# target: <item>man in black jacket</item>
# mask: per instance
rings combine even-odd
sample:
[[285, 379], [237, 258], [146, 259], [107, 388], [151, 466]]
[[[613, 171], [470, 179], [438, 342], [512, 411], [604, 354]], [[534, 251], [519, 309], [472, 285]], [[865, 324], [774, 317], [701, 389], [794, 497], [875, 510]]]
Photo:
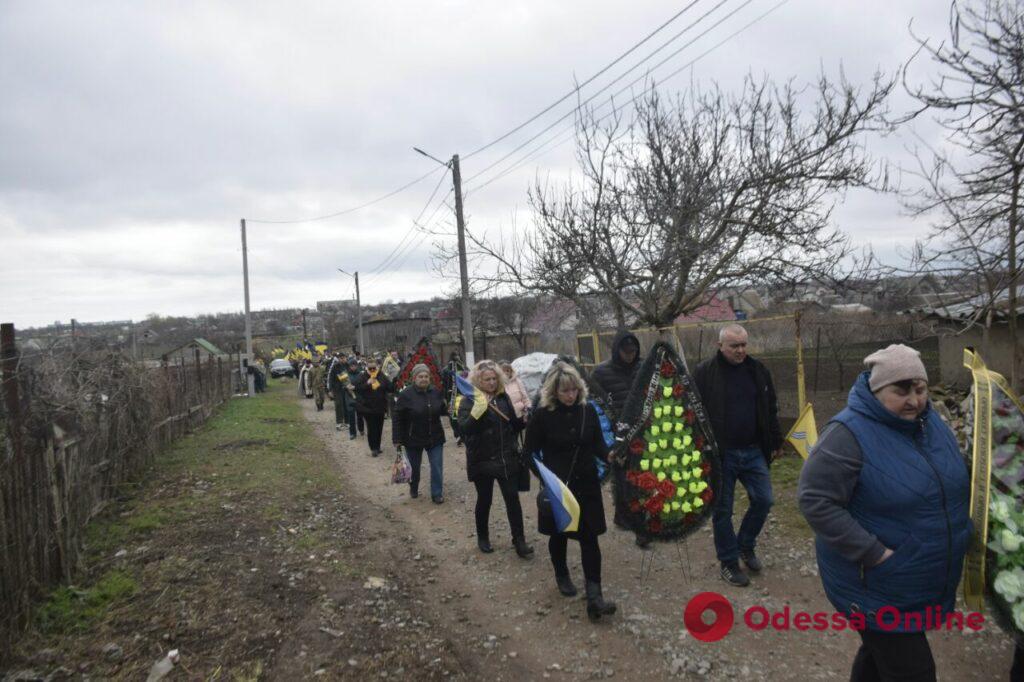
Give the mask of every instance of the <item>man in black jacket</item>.
[[630, 332], [622, 329], [614, 338], [609, 359], [595, 367], [591, 375], [592, 380], [608, 395], [613, 416], [617, 417], [625, 403], [642, 360], [640, 352], [640, 344], [636, 336]]
[[[746, 586], [750, 580], [738, 564], [741, 559], [751, 572], [758, 573], [762, 566], [755, 553], [755, 545], [773, 502], [769, 465], [778, 453], [783, 441], [778, 415], [777, 397], [769, 371], [763, 364], [747, 354], [748, 335], [744, 328], [736, 324], [723, 327], [719, 336], [719, 350], [715, 356], [699, 364], [693, 376], [711, 423], [712, 430], [719, 447], [722, 465], [721, 489], [713, 513], [714, 541], [723, 579], [733, 585]], [[751, 503], [736, 534], [732, 523], [735, 484], [738, 479], [743, 485]]]
[[[620, 415], [633, 384], [638, 370], [642, 363], [639, 339], [629, 331], [620, 330], [613, 340], [610, 359], [596, 366], [591, 374], [591, 379], [608, 397], [608, 406], [613, 421]], [[613, 467], [616, 485], [620, 486], [625, 485], [625, 471], [620, 467]], [[636, 544], [641, 547], [647, 547], [650, 542], [649, 538], [638, 533], [636, 537]], [[614, 521], [621, 528], [629, 527], [617, 512]]]

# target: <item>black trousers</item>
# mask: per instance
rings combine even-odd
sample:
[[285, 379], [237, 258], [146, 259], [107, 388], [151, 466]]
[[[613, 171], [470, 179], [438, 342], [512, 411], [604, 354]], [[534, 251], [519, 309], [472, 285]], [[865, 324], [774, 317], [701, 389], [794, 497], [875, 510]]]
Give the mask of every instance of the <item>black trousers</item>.
[[332, 391], [334, 403], [335, 415], [336, 424], [342, 424], [348, 422], [343, 395], [344, 389]]
[[858, 633], [863, 641], [854, 660], [851, 672], [851, 682], [934, 682], [936, 678], [936, 668], [929, 645], [924, 632], [910, 633], [889, 633], [866, 630]]
[[492, 502], [494, 482], [497, 482], [504, 501], [511, 532], [513, 538], [520, 538], [525, 537], [523, 515], [519, 499], [518, 482], [514, 479], [488, 478], [473, 480], [477, 493], [477, 498], [475, 508], [475, 516], [476, 530], [478, 538], [489, 539], [489, 515]]
[[1024, 682], [1024, 648], [1018, 643], [1015, 648], [1012, 666], [1010, 672], [1010, 682]]
[[[586, 581], [601, 583], [601, 553], [597, 536], [588, 534], [575, 537], [580, 546], [584, 576]], [[567, 562], [567, 549], [569, 537], [565, 534], [560, 533], [549, 536], [548, 545], [549, 553], [556, 576], [565, 576], [569, 574]]]
[[368, 445], [372, 451], [379, 451], [381, 448], [381, 441], [385, 416], [383, 415], [365, 414], [361, 417], [365, 420]]

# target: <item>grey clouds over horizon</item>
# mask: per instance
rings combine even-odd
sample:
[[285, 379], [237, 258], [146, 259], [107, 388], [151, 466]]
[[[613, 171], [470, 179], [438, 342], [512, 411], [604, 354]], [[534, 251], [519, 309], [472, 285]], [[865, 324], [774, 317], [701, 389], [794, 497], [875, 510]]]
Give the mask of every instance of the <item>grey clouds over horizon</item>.
[[[410, 150], [416, 145], [441, 158], [475, 149], [527, 119], [592, 74], [688, 3], [653, 2], [468, 2], [452, 0], [432, 3], [300, 3], [11, 2], [0, 4], [0, 251], [0, 318], [23, 327], [59, 321], [140, 318], [148, 313], [185, 314], [238, 310], [242, 307], [239, 218], [290, 219], [318, 215], [365, 203], [431, 170], [433, 163]], [[651, 76], [666, 93], [715, 80], [729, 92], [749, 73], [802, 82], [842, 69], [854, 83], [866, 83], [876, 68], [891, 73], [914, 51], [907, 27], [940, 40], [946, 37], [947, 4], [924, 0], [899, 3], [791, 0], [672, 80], [658, 80], [777, 4], [768, 0], [724, 0], [700, 28], [736, 9], [736, 13]], [[300, 306], [351, 295], [352, 284], [335, 269], [374, 271], [407, 233], [440, 177], [435, 175], [392, 198], [332, 220], [288, 225], [251, 224], [249, 234], [253, 307]], [[572, 146], [566, 143], [466, 198], [471, 226], [492, 228], [527, 220], [526, 188], [535, 176], [558, 182], [574, 170]], [[856, 240], [887, 254], [926, 232], [926, 223], [905, 217], [894, 198], [852, 193], [835, 213], [836, 223]], [[424, 298], [452, 288], [429, 269], [432, 239], [415, 236], [411, 251], [363, 285], [364, 301]], [[464, 163], [463, 176], [469, 178], [572, 108], [568, 101], [534, 124]], [[718, 2], [700, 0], [686, 15], [588, 89], [588, 95]], [[905, 163], [911, 135], [866, 141], [873, 156]], [[431, 214], [449, 187], [444, 184], [424, 217], [450, 221], [445, 208]], [[917, 132], [936, 145], [935, 131], [923, 125]], [[900, 92], [893, 107], [909, 106]]]

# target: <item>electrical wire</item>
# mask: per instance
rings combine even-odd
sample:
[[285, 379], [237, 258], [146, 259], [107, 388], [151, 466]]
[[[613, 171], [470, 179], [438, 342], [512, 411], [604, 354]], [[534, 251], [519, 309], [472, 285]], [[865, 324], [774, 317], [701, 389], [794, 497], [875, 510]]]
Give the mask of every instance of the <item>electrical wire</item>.
[[440, 170], [437, 167], [429, 172], [387, 193], [365, 203], [332, 213], [317, 216], [298, 219], [286, 220], [247, 219], [247, 223], [272, 224], [294, 224], [326, 220], [358, 211], [381, 202], [398, 194], [408, 189], [421, 182]]
[[416, 225], [425, 213], [430, 205], [433, 201], [441, 185], [447, 177], [447, 171], [439, 179], [428, 199], [408, 230], [398, 244], [377, 267], [369, 271], [370, 275], [383, 271], [409, 237], [416, 229]]
[[[420, 223], [419, 219], [424, 214], [429, 203], [424, 208], [413, 225], [412, 230], [407, 234], [410, 234], [416, 231], [425, 232], [429, 237], [429, 233], [425, 226], [431, 224], [441, 207], [446, 206], [446, 201], [449, 195], [453, 193], [455, 189], [451, 189], [437, 204], [430, 216], [424, 223]], [[423, 239], [417, 242], [415, 237], [404, 246], [404, 247], [395, 254], [389, 267], [388, 272], [395, 270], [394, 264], [402, 258], [401, 262], [404, 263], [405, 258], [421, 244]], [[385, 275], [385, 272], [382, 271], [373, 273], [365, 280], [368, 284]]]
[[[730, 0], [720, 0], [717, 4], [683, 29], [648, 55], [598, 90], [536, 134], [519, 145], [493, 163], [466, 179], [468, 183], [503, 162], [570, 117], [581, 108], [595, 99], [613, 85], [632, 72], [679, 37], [694, 27]], [[657, 68], [678, 54], [752, 2], [754, 0], [746, 0], [741, 5], [727, 14], [660, 62], [647, 72]]]
[[[575, 123], [561, 130], [498, 174], [483, 182], [467, 189], [466, 196], [508, 175], [534, 159], [547, 153], [571, 140], [574, 134], [565, 137], [549, 148], [544, 149], [568, 131], [574, 131]], [[661, 83], [669, 80], [765, 18], [790, 1], [782, 0], [775, 5], [685, 64], [661, 78]], [[611, 96], [608, 101], [598, 105], [597, 110], [603, 107], [609, 102], [613, 102], [615, 97], [627, 90], [680, 52], [681, 48], [640, 77], [635, 79]], [[617, 113], [625, 107], [635, 103], [643, 93], [641, 93], [627, 100], [607, 113], [595, 119], [595, 122], [600, 122]], [[698, 39], [753, 1], [748, 0], [742, 5], [693, 40]], [[471, 177], [467, 182], [483, 174], [488, 169], [484, 169]], [[574, 112], [570, 112], [555, 123], [560, 122]], [[510, 157], [514, 151], [502, 158]], [[498, 160], [492, 167], [502, 160]]]
[[642, 39], [582, 83], [522, 123], [486, 144], [461, 157], [467, 159], [491, 147], [518, 132], [575, 94], [623, 60], [697, 4], [702, 0], [694, 0], [655, 29]]

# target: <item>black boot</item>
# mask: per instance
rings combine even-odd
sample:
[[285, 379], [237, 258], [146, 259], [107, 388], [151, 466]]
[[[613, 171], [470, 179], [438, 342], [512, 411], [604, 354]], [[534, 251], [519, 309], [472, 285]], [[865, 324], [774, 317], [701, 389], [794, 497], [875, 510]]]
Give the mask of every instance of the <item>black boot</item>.
[[478, 534], [478, 547], [481, 552], [486, 553], [493, 553], [494, 550], [492, 546], [489, 541], [489, 538], [485, 535]]
[[604, 600], [602, 593], [601, 584], [593, 581], [587, 581], [585, 586], [587, 605], [587, 613], [590, 620], [594, 621], [599, 620], [601, 616], [605, 616], [614, 614], [618, 608], [614, 602]]
[[526, 543], [525, 538], [520, 536], [520, 537], [513, 538], [513, 545], [518, 556], [522, 558], [526, 558], [532, 555], [534, 551], [532, 547]]
[[559, 592], [564, 596], [569, 597], [575, 597], [578, 593], [577, 588], [573, 583], [569, 574], [561, 575], [556, 574], [555, 577]]

